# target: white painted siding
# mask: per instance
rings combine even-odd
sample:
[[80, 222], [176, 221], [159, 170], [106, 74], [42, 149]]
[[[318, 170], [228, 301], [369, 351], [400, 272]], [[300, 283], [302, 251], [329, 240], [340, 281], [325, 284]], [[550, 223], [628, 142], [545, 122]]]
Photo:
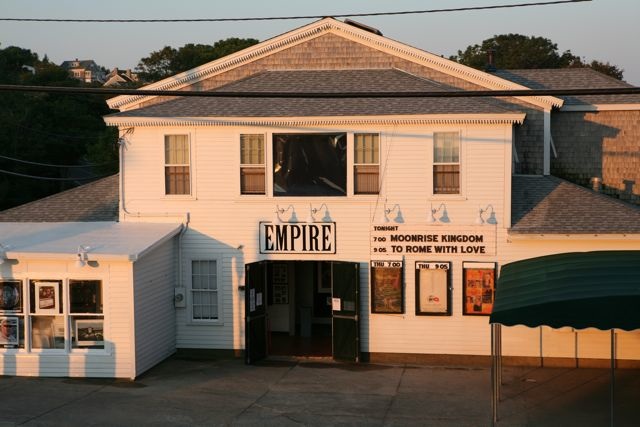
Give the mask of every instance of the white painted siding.
[[[266, 196], [240, 196], [239, 191], [239, 134], [244, 133], [266, 133], [267, 181], [271, 182], [271, 129], [258, 127], [136, 128], [125, 153], [125, 207], [132, 215], [122, 215], [125, 221], [157, 221], [164, 218], [181, 219], [188, 211], [192, 222], [181, 243], [185, 256], [217, 254], [223, 273], [219, 285], [223, 293], [220, 322], [210, 326], [190, 323], [185, 309], [176, 310], [177, 348], [242, 349], [244, 345], [244, 293], [237, 288], [244, 283], [244, 264], [260, 260], [335, 260], [359, 262], [361, 267], [361, 351], [375, 352], [486, 355], [490, 353], [488, 317], [462, 316], [462, 261], [491, 261], [500, 265], [516, 260], [562, 252], [610, 249], [640, 249], [639, 241], [606, 241], [599, 239], [508, 242], [507, 229], [510, 223], [512, 128], [506, 125], [391, 126], [279, 129], [275, 132], [381, 132], [380, 150], [382, 190], [380, 196], [315, 197], [272, 197], [269, 184]], [[497, 237], [497, 255], [405, 255], [405, 313], [401, 315], [371, 314], [369, 290], [370, 226], [381, 217], [386, 199], [390, 207], [398, 203], [407, 225], [457, 232], [456, 227], [474, 225], [480, 207], [493, 206], [498, 223], [495, 227]], [[337, 229], [337, 253], [333, 255], [259, 255], [258, 227], [259, 221], [273, 221], [276, 206], [293, 205], [299, 218], [305, 219], [310, 205], [317, 207], [326, 202]], [[415, 316], [414, 261], [452, 261], [452, 316]], [[570, 357], [576, 353], [574, 332], [542, 330], [518, 327], [503, 329], [504, 352], [508, 355]], [[189, 196], [170, 197], [163, 194], [162, 143], [164, 133], [189, 133], [194, 160], [192, 169], [193, 193]], [[444, 131], [461, 132], [461, 169], [462, 195], [432, 196], [432, 134]], [[636, 335], [620, 332], [617, 355], [622, 358], [640, 358], [640, 341]], [[578, 353], [587, 357], [601, 357], [601, 341], [578, 332]], [[428, 225], [430, 208], [445, 203], [451, 223]], [[352, 137], [348, 137], [348, 171], [350, 175], [353, 166]], [[183, 265], [183, 282], [189, 281]]]
[[[45, 349], [28, 351], [24, 349], [0, 349], [0, 371], [2, 375], [74, 377], [111, 377], [132, 378], [134, 374], [131, 319], [133, 311], [132, 279], [131, 262], [108, 262], [92, 263], [82, 268], [77, 268], [72, 261], [37, 261], [21, 258], [17, 264], [6, 263], [1, 266], [0, 274], [3, 279], [17, 279], [25, 281], [36, 279], [62, 280], [65, 290], [69, 279], [102, 280], [104, 303], [103, 307], [104, 317], [105, 349], [71, 349], [71, 351]], [[69, 326], [65, 326], [67, 339], [70, 335]], [[70, 326], [70, 319], [65, 315], [65, 324]]]
[[148, 253], [134, 263], [134, 280], [133, 284], [135, 325], [135, 372], [137, 376], [163, 360], [175, 352], [176, 333], [175, 322], [175, 311], [173, 302], [176, 277], [176, 261], [177, 257], [176, 244], [176, 239], [170, 239]]

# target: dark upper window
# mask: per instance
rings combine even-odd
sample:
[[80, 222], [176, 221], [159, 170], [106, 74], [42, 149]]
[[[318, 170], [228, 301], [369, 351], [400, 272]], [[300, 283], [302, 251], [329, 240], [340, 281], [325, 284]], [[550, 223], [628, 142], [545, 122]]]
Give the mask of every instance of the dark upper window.
[[330, 134], [273, 134], [273, 196], [346, 196], [347, 181], [346, 177], [347, 153], [346, 133], [332, 133]]

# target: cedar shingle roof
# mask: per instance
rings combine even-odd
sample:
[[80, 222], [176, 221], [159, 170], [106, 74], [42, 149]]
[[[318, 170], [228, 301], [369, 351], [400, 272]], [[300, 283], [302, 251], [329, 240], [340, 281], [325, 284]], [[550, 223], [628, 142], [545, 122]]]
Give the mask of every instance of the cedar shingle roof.
[[[565, 89], [610, 88], [625, 88], [634, 86], [601, 73], [589, 68], [566, 68], [562, 69], [525, 69], [499, 70], [493, 73], [497, 76], [532, 89]], [[592, 95], [570, 96], [559, 96], [565, 100], [565, 105], [617, 104], [640, 103], [640, 95], [633, 95]]]
[[0, 212], [0, 222], [77, 222], [118, 221], [118, 175], [116, 174], [90, 183]]
[[550, 176], [517, 175], [512, 177], [512, 223], [511, 234], [640, 234], [640, 208], [620, 201], [558, 178]]
[[[495, 102], [476, 98], [359, 98], [355, 99], [299, 98], [222, 98], [188, 97], [114, 114], [106, 117], [283, 117], [404, 115], [441, 114], [493, 114], [512, 113], [513, 110], [500, 107]], [[214, 90], [221, 92], [277, 92], [294, 93], [305, 92], [318, 93], [369, 92], [373, 94], [381, 92], [453, 91], [457, 89], [395, 69], [365, 69], [361, 70], [312, 70], [266, 71]]]

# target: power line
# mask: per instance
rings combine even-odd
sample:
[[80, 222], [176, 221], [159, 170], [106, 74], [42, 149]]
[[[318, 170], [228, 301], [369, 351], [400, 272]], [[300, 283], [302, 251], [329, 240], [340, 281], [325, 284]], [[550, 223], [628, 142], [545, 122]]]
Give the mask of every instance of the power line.
[[516, 97], [537, 96], [619, 95], [640, 94], [640, 87], [591, 88], [575, 89], [533, 89], [511, 90], [487, 90], [469, 91], [465, 90], [449, 91], [381, 92], [342, 92], [338, 93], [328, 92], [259, 92], [199, 91], [128, 89], [43, 86], [0, 85], [0, 91], [61, 93], [66, 94], [99, 94], [122, 95], [156, 96], [193, 97], [248, 98], [309, 98], [332, 99], [359, 98], [418, 98], [422, 97], [437, 98], [478, 97], [495, 97], [512, 96]]
[[64, 178], [44, 177], [25, 174], [18, 173], [4, 170], [0, 169], [0, 173], [3, 173], [9, 175], [21, 177], [41, 180], [58, 181], [84, 181], [93, 180], [106, 177], [111, 175], [111, 174], [96, 176], [87, 177], [69, 178]]
[[5, 156], [0, 155], [0, 158], [26, 164], [41, 166], [49, 167], [66, 168], [83, 168], [101, 166], [115, 164], [117, 161], [96, 164], [76, 165], [58, 165], [41, 163], [23, 160]]
[[[78, 23], [166, 23], [189, 22], [229, 22], [252, 21], [283, 20], [312, 19], [322, 19], [329, 15], [303, 15], [301, 16], [250, 17], [242, 18], [203, 18], [181, 19], [67, 19], [45, 18], [0, 18], [0, 21], [39, 22]], [[416, 14], [421, 14], [470, 11], [525, 7], [555, 5], [571, 3], [588, 2], [593, 0], [560, 0], [555, 1], [522, 3], [503, 5], [477, 6], [473, 7], [451, 8], [420, 10], [385, 12], [334, 14], [329, 16], [337, 18], [352, 17], [386, 16]]]

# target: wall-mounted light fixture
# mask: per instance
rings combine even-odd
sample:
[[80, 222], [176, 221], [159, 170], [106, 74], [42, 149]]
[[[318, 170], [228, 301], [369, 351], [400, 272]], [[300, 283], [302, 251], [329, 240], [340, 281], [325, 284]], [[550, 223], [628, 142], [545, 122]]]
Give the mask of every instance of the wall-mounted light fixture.
[[[310, 207], [309, 211], [309, 215], [306, 221], [306, 222], [310, 223], [317, 222], [331, 222], [332, 220], [327, 206], [324, 202], [319, 208], [313, 208], [311, 204], [308, 206]], [[324, 216], [318, 221], [316, 220], [315, 215], [317, 213], [323, 208], [325, 209], [324, 214]]]
[[[478, 216], [476, 220], [476, 224], [481, 225], [483, 225], [486, 221], [486, 223], [494, 225], [497, 224], [497, 220], [495, 214], [494, 207], [490, 204], [484, 208], [484, 209], [480, 207]], [[491, 212], [489, 218], [485, 220], [483, 216], [489, 209]]]
[[[276, 218], [274, 222], [279, 223], [285, 222], [292, 223], [297, 223], [298, 221], [294, 206], [290, 205], [286, 208], [280, 208], [277, 204], [277, 208], [275, 212], [276, 214]], [[288, 221], [283, 221], [281, 217], [281, 215], [287, 212], [291, 210], [291, 215]]]
[[85, 266], [88, 262], [88, 252], [91, 248], [89, 246], [79, 245], [78, 247], [77, 254], [76, 267], [81, 268]]
[[5, 263], [7, 260], [6, 250], [9, 249], [9, 246], [4, 244], [0, 243], [0, 265]]
[[[438, 207], [434, 209], [432, 203], [431, 206], [429, 222], [432, 223], [440, 222], [445, 223], [449, 223], [450, 221], [446, 207], [445, 203], [441, 203]], [[442, 213], [440, 217], [441, 218], [436, 219], [436, 214], [441, 211]]]
[[397, 223], [404, 223], [402, 212], [399, 204], [394, 204], [391, 208], [387, 208], [387, 200], [385, 199], [384, 207], [383, 212], [383, 216], [381, 219], [381, 223], [389, 223], [390, 221], [389, 216], [393, 211], [397, 212], [395, 217], [393, 221]]

